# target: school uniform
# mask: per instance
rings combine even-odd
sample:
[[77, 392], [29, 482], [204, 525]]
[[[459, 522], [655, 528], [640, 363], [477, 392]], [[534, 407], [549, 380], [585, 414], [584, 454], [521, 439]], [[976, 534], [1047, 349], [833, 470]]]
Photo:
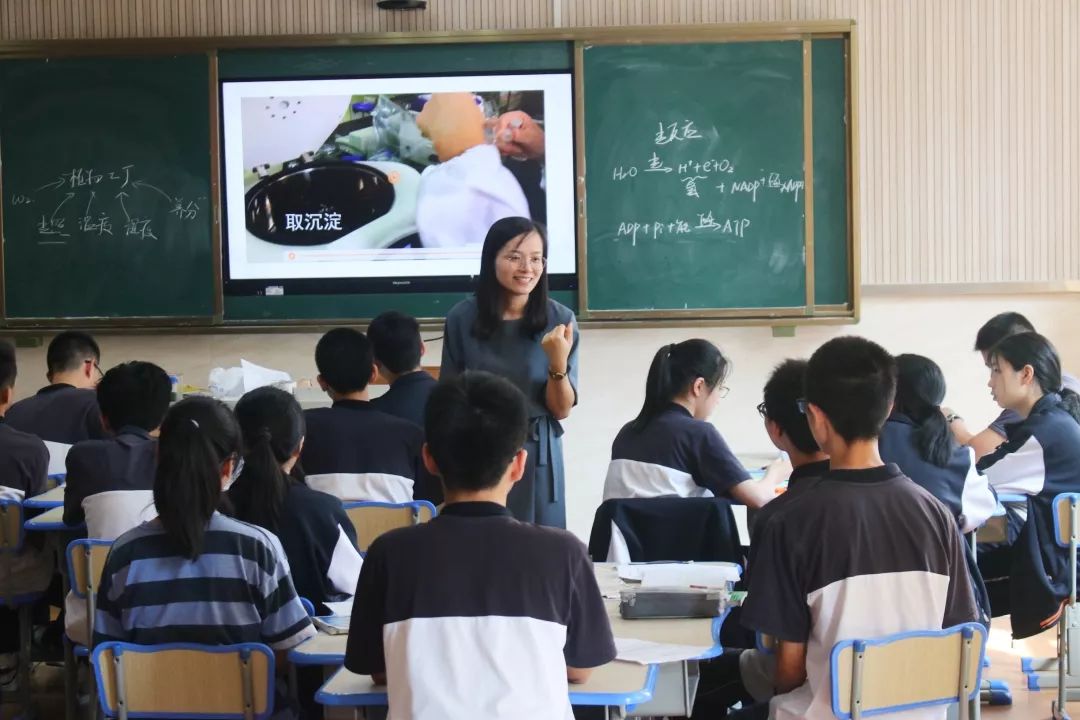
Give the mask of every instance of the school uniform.
[[994, 512], [997, 502], [985, 477], [981, 476], [976, 469], [974, 453], [970, 447], [955, 445], [946, 466], [941, 467], [923, 458], [919, 450], [916, 437], [917, 427], [912, 419], [902, 413], [893, 413], [884, 425], [879, 438], [879, 451], [883, 461], [897, 465], [905, 475], [927, 490], [952, 511], [963, 533], [967, 533], [981, 526]]
[[319, 614], [329, 614], [328, 610], [322, 603], [347, 600], [355, 590], [362, 562], [358, 551], [355, 530], [344, 510], [340, 500], [328, 494], [314, 490], [299, 482], [292, 482], [287, 490], [282, 514], [278, 522], [277, 534], [288, 560], [297, 593], [315, 604]]
[[89, 440], [75, 444], [66, 457], [67, 474], [65, 484], [63, 522], [68, 525], [79, 525], [87, 521], [89, 536], [111, 540], [146, 519], [143, 512], [148, 500], [152, 507], [152, 493], [156, 471], [157, 440], [141, 427], [126, 426], [119, 429], [115, 437], [101, 440]]
[[330, 408], [316, 408], [305, 412], [307, 430], [300, 460], [309, 487], [328, 493], [342, 500], [404, 502], [414, 500], [417, 478], [424, 478], [420, 451], [424, 441], [422, 429], [412, 423], [377, 410], [370, 402], [355, 400], [337, 400]]
[[58, 383], [43, 388], [34, 395], [13, 404], [6, 413], [7, 421], [15, 428], [51, 442], [71, 444], [90, 439], [99, 439], [109, 436], [102, 426], [100, 412], [95, 391], [91, 389], [76, 388], [68, 384]]
[[604, 488], [604, 499], [650, 497], [673, 495], [684, 497], [725, 496], [732, 487], [751, 478], [735, 457], [718, 431], [711, 423], [693, 418], [692, 414], [682, 406], [672, 403], [655, 417], [639, 432], [629, 423], [623, 427], [614, 440]]
[[1027, 494], [1026, 521], [1012, 513], [1009, 518], [1016, 536], [1012, 545], [979, 551], [979, 563], [991, 594], [995, 615], [1010, 612], [1014, 637], [1021, 638], [1035, 634], [1055, 619], [1061, 600], [1069, 595], [1068, 549], [1058, 547], [1054, 539], [1053, 498], [1060, 493], [1080, 492], [1080, 425], [1063, 407], [1060, 395], [1050, 392], [1036, 402], [1028, 417], [1018, 424], [1007, 426], [1008, 440], [995, 451], [979, 460], [978, 467], [998, 493]]
[[[1020, 423], [1023, 419], [1016, 411], [1008, 409], [1003, 409], [1002, 411], [988, 427], [1002, 437], [1007, 437], [1007, 430], [1008, 426]], [[1080, 379], [1066, 372], [1062, 372], [1062, 378], [1063, 388], [1068, 389], [1080, 394]]]
[[615, 659], [615, 649], [607, 614], [584, 545], [567, 531], [518, 522], [504, 507], [490, 502], [451, 503], [431, 522], [382, 534], [369, 548], [358, 584], [345, 657], [345, 667], [358, 674], [387, 673], [390, 720], [483, 717], [492, 720], [571, 720], [566, 667], [592, 668]]
[[[45, 491], [49, 453], [43, 442], [35, 436], [15, 429], [0, 415], [0, 499], [20, 502]], [[11, 592], [17, 594], [42, 591], [50, 584], [53, 569], [52, 554], [27, 538], [21, 551], [16, 554], [0, 554], [0, 575]], [[0, 653], [16, 652], [19, 648], [18, 617], [16, 610], [0, 606]]]
[[428, 399], [437, 382], [426, 370], [418, 370], [400, 376], [391, 384], [387, 392], [371, 400], [372, 406], [382, 412], [411, 422], [422, 428], [424, 427], [424, 415]]
[[177, 642], [216, 645], [250, 642], [264, 643], [276, 650], [288, 650], [316, 633], [296, 593], [279, 539], [265, 530], [215, 513], [209, 521], [201, 553], [195, 561], [176, 555], [171, 542], [157, 520], [142, 524], [117, 538], [108, 556], [98, 591], [93, 640], [95, 645], [108, 641], [150, 644]]
[[[776, 512], [762, 531], [742, 620], [750, 628], [784, 641], [806, 643], [807, 681], [799, 688], [771, 699], [770, 718], [785, 719], [831, 720], [829, 655], [835, 642], [855, 638], [870, 638], [906, 631], [939, 629], [975, 619], [977, 615], [961, 539], [951, 512], [892, 464], [865, 470], [834, 470], [809, 481], [798, 497]], [[945, 709], [914, 710], [909, 718], [945, 718]]]

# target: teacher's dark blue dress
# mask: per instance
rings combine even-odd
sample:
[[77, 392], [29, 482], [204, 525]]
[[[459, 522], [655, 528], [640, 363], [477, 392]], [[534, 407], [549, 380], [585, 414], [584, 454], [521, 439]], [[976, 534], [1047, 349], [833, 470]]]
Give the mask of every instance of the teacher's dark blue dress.
[[478, 312], [476, 298], [469, 298], [455, 305], [446, 318], [440, 378], [450, 378], [468, 370], [481, 370], [502, 376], [517, 386], [527, 397], [530, 423], [526, 446], [528, 460], [524, 476], [510, 491], [507, 505], [516, 519], [565, 529], [565, 471], [561, 445], [562, 426], [550, 413], [545, 403], [545, 394], [548, 377], [549, 361], [541, 346], [541, 338], [557, 325], [574, 323], [573, 343], [568, 360], [568, 377], [574, 389], [576, 405], [577, 398], [579, 333], [572, 311], [554, 300], [548, 300], [548, 323], [542, 332], [531, 338], [521, 335], [521, 320], [502, 321], [491, 338], [482, 341], [471, 333]]

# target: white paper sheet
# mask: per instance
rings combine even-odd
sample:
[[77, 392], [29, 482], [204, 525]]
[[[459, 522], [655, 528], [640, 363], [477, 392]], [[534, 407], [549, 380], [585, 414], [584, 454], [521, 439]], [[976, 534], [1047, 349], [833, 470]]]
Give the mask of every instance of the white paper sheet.
[[346, 600], [334, 602], [322, 602], [331, 612], [335, 616], [352, 616], [353, 598], [351, 597]]
[[636, 639], [620, 638], [616, 637], [615, 642], [617, 653], [616, 660], [631, 662], [643, 665], [681, 661], [700, 657], [711, 648], [705, 647], [660, 643]]
[[686, 587], [690, 586], [711, 587], [723, 587], [730, 582], [736, 582], [740, 576], [739, 566], [729, 563], [653, 563], [651, 564], [623, 565], [618, 566], [618, 575], [622, 580], [631, 582], [638, 581], [643, 586]]
[[245, 360], [241, 358], [241, 368], [243, 375], [243, 383], [244, 393], [258, 388], [283, 382], [291, 382], [293, 378], [286, 372], [267, 368]]

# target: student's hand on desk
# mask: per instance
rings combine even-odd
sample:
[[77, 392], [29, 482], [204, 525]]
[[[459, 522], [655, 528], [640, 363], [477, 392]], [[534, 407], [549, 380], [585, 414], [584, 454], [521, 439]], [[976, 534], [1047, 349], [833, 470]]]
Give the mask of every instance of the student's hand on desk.
[[542, 349], [548, 357], [550, 368], [557, 372], [566, 372], [569, 356], [573, 343], [573, 323], [557, 325], [541, 339]]
[[466, 92], [434, 93], [416, 118], [417, 126], [423, 134], [432, 141], [440, 162], [444, 162], [460, 155], [470, 148], [485, 143], [484, 129], [485, 121], [482, 111], [476, 104], [473, 94]]
[[516, 157], [522, 157], [528, 159], [542, 159], [545, 152], [545, 135], [543, 130], [527, 113], [520, 111], [510, 111], [489, 122], [494, 131], [495, 145], [503, 156]]

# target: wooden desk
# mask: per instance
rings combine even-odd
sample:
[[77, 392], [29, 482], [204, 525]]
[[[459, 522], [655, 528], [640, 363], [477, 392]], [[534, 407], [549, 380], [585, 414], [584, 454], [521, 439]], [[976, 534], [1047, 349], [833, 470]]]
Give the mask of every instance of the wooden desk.
[[28, 498], [23, 502], [24, 507], [29, 508], [49, 508], [62, 507], [64, 503], [65, 486], [59, 485], [39, 495]]

